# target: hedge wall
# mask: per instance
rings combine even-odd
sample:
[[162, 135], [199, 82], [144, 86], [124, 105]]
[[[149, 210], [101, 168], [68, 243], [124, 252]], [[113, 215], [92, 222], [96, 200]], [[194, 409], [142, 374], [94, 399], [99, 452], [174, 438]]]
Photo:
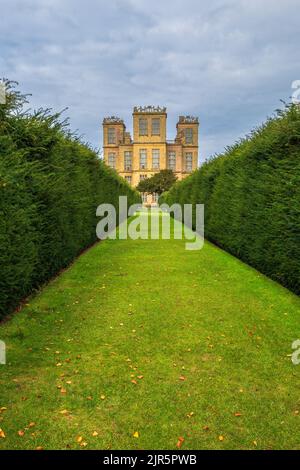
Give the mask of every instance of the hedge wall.
[[183, 203], [205, 203], [205, 234], [207, 238], [223, 248], [295, 292], [300, 293], [300, 107], [291, 103], [283, 111], [279, 111], [261, 127], [255, 130], [247, 137], [226, 150], [224, 154], [219, 155], [208, 161], [188, 178], [175, 184], [168, 193], [162, 195], [160, 202], [171, 204], [175, 202]]
[[103, 202], [117, 204], [119, 195], [127, 195], [129, 204], [140, 201], [139, 195], [128, 186], [128, 184], [98, 158], [96, 153], [69, 132], [65, 122], [61, 123], [59, 115], [53, 115], [48, 111], [39, 111], [33, 114], [21, 112], [26, 98], [13, 90], [11, 83], [7, 83], [8, 95], [7, 105], [0, 105], [0, 319], [17, 306], [20, 300], [65, 267], [84, 249], [96, 241], [96, 207]]

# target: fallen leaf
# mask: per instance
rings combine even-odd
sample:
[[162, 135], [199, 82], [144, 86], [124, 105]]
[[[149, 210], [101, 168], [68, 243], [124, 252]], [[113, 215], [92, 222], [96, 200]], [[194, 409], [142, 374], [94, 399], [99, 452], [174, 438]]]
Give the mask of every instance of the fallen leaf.
[[5, 438], [6, 436], [3, 430], [0, 428], [0, 438]]
[[92, 434], [93, 438], [94, 437], [98, 436], [98, 432], [96, 431], [95, 430]]
[[224, 441], [224, 436], [221, 435], [218, 437], [219, 441]]
[[235, 412], [234, 415], [235, 417], [239, 417], [243, 415], [239, 412]]
[[35, 426], [35, 422], [30, 422], [28, 426], [30, 428], [34, 427]]
[[179, 377], [179, 380], [184, 381], [186, 380], [186, 377], [182, 375]]
[[138, 375], [140, 376], [137, 376], [138, 379], [143, 379], [143, 375]]
[[0, 409], [0, 413], [7, 410], [7, 407], [1, 407]]
[[86, 447], [87, 446], [87, 442], [81, 442], [80, 445], [82, 447]]
[[139, 434], [137, 431], [133, 433], [133, 437], [135, 438], [139, 438]]
[[72, 381], [68, 380], [67, 382], [66, 380], [66, 384], [70, 385], [71, 383], [72, 385]]
[[254, 440], [253, 443], [256, 447], [257, 445], [257, 441]]
[[67, 392], [67, 390], [63, 388], [62, 387], [60, 391], [62, 394], [66, 394]]
[[106, 398], [104, 394], [103, 394], [100, 396], [101, 400], [105, 400], [105, 398]]
[[177, 448], [181, 448], [182, 445], [184, 441], [184, 438], [183, 437], [179, 437], [176, 445]]
[[23, 430], [19, 430], [18, 433], [19, 436], [22, 437], [23, 437], [25, 433], [24, 432]]
[[40, 451], [44, 450], [42, 446], [40, 446], [36, 447], [37, 452], [38, 451]]
[[59, 412], [59, 413], [63, 415], [65, 415], [69, 414], [69, 411], [65, 409]]
[[132, 383], [136, 385], [137, 383], [137, 381], [135, 380], [131, 380], [131, 384]]
[[76, 440], [79, 444], [80, 443], [83, 441], [83, 437], [82, 436], [78, 436]]

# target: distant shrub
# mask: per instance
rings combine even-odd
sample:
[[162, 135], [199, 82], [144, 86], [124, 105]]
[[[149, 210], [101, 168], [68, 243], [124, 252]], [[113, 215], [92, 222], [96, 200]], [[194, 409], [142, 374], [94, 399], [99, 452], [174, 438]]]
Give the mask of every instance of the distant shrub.
[[175, 184], [167, 193], [161, 196], [160, 202], [173, 203], [205, 203], [205, 233], [207, 238], [241, 259], [295, 292], [300, 294], [300, 108], [292, 103], [282, 111], [278, 111], [275, 117], [269, 120], [261, 127], [255, 130], [247, 137], [226, 150], [224, 154], [219, 155], [208, 161], [188, 178]]
[[119, 195], [127, 195], [129, 205], [140, 201], [139, 195], [126, 182], [100, 160], [94, 151], [69, 132], [66, 122], [60, 122], [60, 115], [41, 110], [31, 114], [21, 110], [27, 98], [14, 91], [14, 84], [7, 82], [7, 105], [0, 105], [0, 319], [17, 306], [21, 299], [65, 267], [85, 248], [92, 244], [96, 239], [96, 207], [103, 202], [117, 205]]

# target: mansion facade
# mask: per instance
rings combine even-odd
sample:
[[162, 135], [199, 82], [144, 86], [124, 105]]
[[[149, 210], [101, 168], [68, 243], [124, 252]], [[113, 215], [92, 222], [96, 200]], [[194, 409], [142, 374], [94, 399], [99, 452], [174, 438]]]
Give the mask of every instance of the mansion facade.
[[122, 119], [112, 116], [103, 119], [103, 143], [104, 159], [107, 165], [115, 169], [131, 185], [135, 187], [141, 180], [149, 177], [163, 169], [171, 169], [179, 181], [196, 169], [198, 165], [198, 118], [190, 116], [180, 116], [176, 125], [176, 136], [173, 141], [167, 140], [166, 131], [167, 115], [166, 108], [150, 106], [145, 107], [134, 107], [133, 112], [133, 139], [128, 131]]

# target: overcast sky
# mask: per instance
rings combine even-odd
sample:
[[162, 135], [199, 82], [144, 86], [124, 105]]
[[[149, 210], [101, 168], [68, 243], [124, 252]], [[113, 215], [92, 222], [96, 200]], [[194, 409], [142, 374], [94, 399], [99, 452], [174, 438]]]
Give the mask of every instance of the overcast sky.
[[168, 138], [174, 138], [177, 116], [183, 114], [199, 115], [200, 123], [199, 146], [200, 162], [232, 143], [262, 121], [281, 105], [280, 99], [288, 101], [292, 93], [291, 82], [300, 78], [300, 23], [299, 18], [300, 0], [109, 0], [0, 0], [0, 76], [19, 81], [21, 91], [32, 93], [30, 105], [34, 107], [51, 107], [59, 111], [67, 106], [72, 130], [76, 129], [95, 147], [101, 147], [101, 124], [104, 115], [117, 115], [125, 119], [127, 129], [131, 130], [131, 115], [133, 106], [150, 104], [168, 106]]

